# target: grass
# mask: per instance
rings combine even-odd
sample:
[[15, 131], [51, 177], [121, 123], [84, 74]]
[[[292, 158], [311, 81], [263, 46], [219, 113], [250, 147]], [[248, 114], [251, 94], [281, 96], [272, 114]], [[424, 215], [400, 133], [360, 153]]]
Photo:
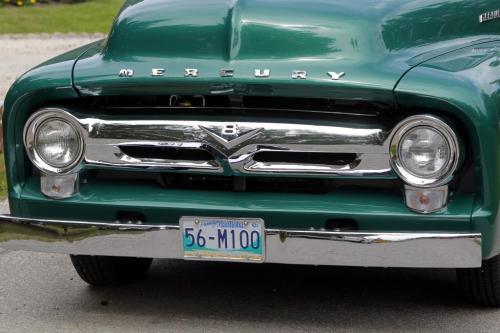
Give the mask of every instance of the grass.
[[84, 2], [75, 4], [48, 4], [23, 7], [5, 6], [0, 6], [0, 34], [41, 33], [66, 33], [70, 32], [81, 33], [95, 33], [99, 32], [106, 33], [109, 31], [112, 22], [124, 0], [88, 0]]
[[0, 198], [2, 198], [6, 197], [7, 193], [7, 183], [5, 171], [4, 157], [3, 153], [0, 153]]

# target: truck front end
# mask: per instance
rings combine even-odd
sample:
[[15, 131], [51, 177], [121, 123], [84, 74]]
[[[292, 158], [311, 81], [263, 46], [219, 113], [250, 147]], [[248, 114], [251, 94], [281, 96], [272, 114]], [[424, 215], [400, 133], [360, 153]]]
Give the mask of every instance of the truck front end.
[[[423, 5], [408, 1], [387, 2], [367, 1], [350, 4], [316, 1], [192, 1], [179, 3], [152, 1], [127, 1], [118, 15], [108, 38], [52, 59], [22, 76], [12, 87], [6, 99], [3, 122], [11, 215], [0, 216], [0, 248], [70, 254], [79, 274], [90, 284], [126, 283], [143, 276], [153, 258], [295, 264], [394, 267], [458, 268], [464, 286], [471, 281], [487, 289], [485, 281], [495, 274], [500, 282], [499, 243], [500, 152], [499, 21], [477, 19], [494, 10], [492, 1], [469, 2], [468, 13], [454, 1]], [[500, 288], [491, 288], [488, 298], [467, 290], [472, 301], [498, 305]], [[449, 21], [439, 18], [445, 10]]]

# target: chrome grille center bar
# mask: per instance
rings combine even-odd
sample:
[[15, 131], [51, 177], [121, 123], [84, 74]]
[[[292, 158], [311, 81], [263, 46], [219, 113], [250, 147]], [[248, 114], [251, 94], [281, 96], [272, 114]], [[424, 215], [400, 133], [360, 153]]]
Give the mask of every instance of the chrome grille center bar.
[[[101, 118], [74, 116], [82, 126], [85, 142], [85, 153], [81, 168], [101, 166], [129, 169], [163, 170], [173, 172], [217, 173], [227, 175], [261, 175], [265, 174], [299, 176], [360, 176], [389, 174], [391, 172], [388, 141], [390, 131], [379, 124], [361, 124], [357, 122], [349, 123], [338, 121], [308, 121], [307, 125], [296, 119], [274, 119], [262, 118], [246, 121], [236, 117], [227, 121], [203, 119], [193, 120], [167, 119], [168, 115], [161, 119], [114, 120]], [[278, 153], [287, 152], [269, 160], [253, 158], [264, 151], [267, 157], [274, 152]], [[145, 151], [152, 151], [156, 148], [158, 153], [148, 156], [143, 153], [133, 155], [129, 151], [141, 152], [141, 146]], [[196, 158], [196, 153], [202, 151], [204, 158]], [[314, 158], [316, 154], [322, 154], [322, 159]], [[281, 161], [279, 156], [288, 156]], [[345, 156], [353, 157], [345, 161]]]

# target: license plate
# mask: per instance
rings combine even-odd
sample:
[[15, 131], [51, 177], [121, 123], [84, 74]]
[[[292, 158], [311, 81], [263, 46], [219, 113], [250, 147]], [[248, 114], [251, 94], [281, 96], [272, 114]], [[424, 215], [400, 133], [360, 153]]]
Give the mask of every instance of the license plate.
[[180, 222], [182, 237], [182, 243], [184, 258], [189, 259], [233, 261], [264, 262], [265, 246], [264, 222], [262, 219], [250, 218], [222, 218], [200, 217], [182, 217]]

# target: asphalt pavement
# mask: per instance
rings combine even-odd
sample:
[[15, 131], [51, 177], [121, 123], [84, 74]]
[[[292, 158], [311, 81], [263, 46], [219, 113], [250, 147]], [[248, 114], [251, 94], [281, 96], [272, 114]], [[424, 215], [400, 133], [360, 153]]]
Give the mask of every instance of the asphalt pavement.
[[453, 270], [378, 269], [191, 262], [164, 260], [155, 261], [146, 279], [140, 283], [123, 287], [90, 287], [79, 279], [66, 255], [38, 254], [24, 252], [2, 252], [0, 256], [0, 332], [282, 332], [377, 332], [498, 332], [500, 325], [500, 310], [472, 306], [463, 302], [459, 295]]

